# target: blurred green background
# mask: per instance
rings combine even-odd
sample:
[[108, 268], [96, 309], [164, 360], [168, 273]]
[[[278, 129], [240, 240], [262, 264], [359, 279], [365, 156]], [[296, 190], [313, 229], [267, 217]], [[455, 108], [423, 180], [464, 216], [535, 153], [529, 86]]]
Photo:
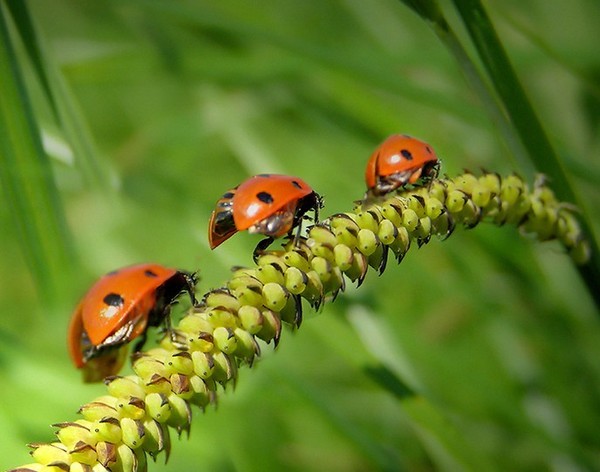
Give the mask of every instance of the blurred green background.
[[[257, 237], [241, 233], [211, 253], [206, 238], [209, 213], [220, 195], [252, 173], [277, 172], [300, 175], [325, 197], [324, 216], [349, 209], [364, 194], [363, 169], [371, 150], [390, 133], [410, 133], [433, 144], [447, 174], [482, 169], [532, 176], [517, 160], [447, 49], [423, 20], [398, 0], [257, 1], [223, 0], [216, 2], [130, 0], [122, 1], [47, 0], [27, 3], [35, 28], [47, 87], [27, 49], [35, 42], [22, 42], [5, 2], [0, 4], [50, 160], [56, 191], [48, 210], [35, 205], [35, 189], [16, 183], [23, 196], [34, 195], [33, 214], [19, 214], [27, 229], [57, 214], [59, 231], [37, 232], [49, 265], [29, 270], [34, 251], [9, 209], [19, 199], [5, 182], [0, 206], [0, 338], [0, 465], [3, 469], [30, 462], [25, 444], [54, 438], [50, 424], [75, 419], [78, 406], [104, 392], [104, 387], [84, 385], [66, 355], [65, 331], [72, 308], [96, 277], [116, 267], [147, 260], [201, 272], [200, 294], [225, 282], [231, 265], [249, 265]], [[237, 389], [221, 395], [218, 408], [195, 414], [190, 438], [175, 439], [167, 466], [162, 455], [150, 470], [256, 470], [339, 471], [394, 470], [541, 470], [568, 471], [600, 469], [600, 333], [597, 309], [572, 263], [556, 243], [537, 243], [511, 227], [498, 228], [483, 224], [471, 231], [457, 230], [450, 239], [411, 250], [400, 266], [391, 263], [381, 279], [371, 272], [359, 290], [353, 286], [317, 315], [308, 310], [300, 332], [285, 331], [277, 351], [266, 345], [256, 370], [242, 369]], [[501, 0], [485, 4], [518, 73], [578, 192], [582, 195], [597, 232], [599, 219], [600, 4], [594, 0]], [[444, 11], [469, 52], [474, 53], [455, 11], [444, 1]]]

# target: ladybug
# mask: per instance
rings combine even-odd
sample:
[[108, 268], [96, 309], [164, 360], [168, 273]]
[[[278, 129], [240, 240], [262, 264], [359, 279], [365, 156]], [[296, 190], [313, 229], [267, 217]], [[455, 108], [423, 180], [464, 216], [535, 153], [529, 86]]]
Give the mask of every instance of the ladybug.
[[439, 160], [430, 145], [422, 141], [407, 135], [392, 135], [377, 147], [370, 157], [366, 167], [365, 178], [367, 186], [367, 195], [381, 196], [407, 185], [417, 185], [421, 182], [431, 180], [437, 176], [439, 169]]
[[85, 382], [97, 382], [108, 376], [117, 374], [126, 359], [127, 348], [126, 344], [140, 336], [140, 340], [134, 350], [139, 352], [145, 340], [147, 327], [158, 326], [165, 322], [170, 328], [169, 315], [171, 306], [183, 291], [189, 294], [192, 304], [197, 305], [194, 293], [196, 281], [195, 274], [164, 267], [157, 264], [139, 264], [113, 271], [100, 278], [89, 290], [77, 306], [72, 316], [68, 330], [68, 348], [71, 359], [77, 368], [83, 369]]
[[253, 234], [262, 234], [268, 237], [259, 243], [254, 252], [255, 257], [272, 243], [274, 239], [290, 233], [294, 228], [298, 227], [297, 239], [301, 229], [301, 221], [309, 210], [314, 210], [314, 221], [318, 222], [318, 211], [322, 206], [322, 198], [304, 181], [296, 177], [274, 174], [261, 174], [249, 178], [238, 186], [228, 191], [217, 201], [216, 206], [211, 215], [209, 225], [209, 243], [212, 250], [239, 231], [247, 230]]

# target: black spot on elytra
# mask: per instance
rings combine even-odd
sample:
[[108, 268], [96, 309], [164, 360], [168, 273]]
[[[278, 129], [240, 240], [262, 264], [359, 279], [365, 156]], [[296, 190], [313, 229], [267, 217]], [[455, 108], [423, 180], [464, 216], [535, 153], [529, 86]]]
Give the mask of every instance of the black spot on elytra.
[[124, 299], [121, 295], [114, 293], [110, 293], [103, 298], [103, 302], [107, 305], [117, 307], [121, 307], [124, 303]]
[[256, 176], [261, 177], [267, 178], [271, 177], [271, 174], [259, 174]]
[[274, 200], [271, 194], [263, 191], [264, 192], [261, 192], [257, 193], [256, 197], [262, 202], [268, 204], [274, 203], [273, 202]]
[[292, 185], [298, 189], [302, 189], [302, 188], [301, 184], [294, 180], [293, 182], [292, 180]]
[[107, 276], [111, 276], [116, 274], [120, 271], [118, 270], [115, 270], [111, 271], [106, 274]]
[[432, 149], [428, 146], [426, 146], [426, 149], [429, 154], [433, 154]]
[[146, 271], [145, 269], [144, 275], [146, 275], [148, 277], [156, 277], [159, 275], [157, 274], [151, 270], [147, 269]]
[[402, 149], [400, 152], [400, 153], [405, 159], [409, 160], [413, 160], [413, 158], [412, 154], [409, 150], [405, 149]]

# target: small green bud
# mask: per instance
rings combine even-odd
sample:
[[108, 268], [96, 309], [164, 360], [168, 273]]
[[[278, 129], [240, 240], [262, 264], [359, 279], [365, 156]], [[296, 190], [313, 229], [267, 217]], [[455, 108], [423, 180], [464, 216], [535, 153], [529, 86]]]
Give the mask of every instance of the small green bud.
[[168, 400], [171, 408], [171, 415], [167, 421], [166, 424], [176, 428], [178, 432], [189, 429], [192, 413], [189, 404], [184, 399], [173, 393], [168, 396]]
[[93, 444], [93, 436], [90, 430], [92, 423], [85, 420], [79, 420], [72, 422], [55, 424], [52, 426], [60, 428], [56, 433], [59, 440], [63, 444], [70, 450], [73, 449], [74, 445], [79, 442], [82, 441], [88, 444]]
[[222, 352], [213, 352], [214, 363], [215, 367], [212, 378], [213, 378], [218, 382], [224, 384], [235, 377], [237, 373], [236, 363], [232, 361], [229, 355]]
[[320, 243], [314, 243], [311, 247], [312, 254], [317, 257], [324, 258], [332, 262], [334, 259], [333, 247], [336, 245], [331, 245]]
[[277, 251], [278, 254], [274, 254], [270, 252], [263, 255], [258, 258], [257, 263], [258, 267], [270, 266], [274, 266], [280, 270], [280, 273], [284, 271], [286, 267], [285, 263], [279, 254], [282, 251]]
[[186, 375], [191, 375], [193, 372], [193, 362], [191, 358], [191, 354], [186, 351], [178, 351], [170, 356], [165, 363], [169, 368], [169, 373], [180, 373]]
[[410, 247], [410, 236], [408, 230], [403, 226], [399, 226], [398, 229], [397, 235], [394, 241], [390, 244], [390, 248], [394, 253], [398, 262], [400, 262]]
[[291, 250], [286, 253], [283, 257], [284, 262], [290, 267], [296, 268], [303, 272], [307, 272], [310, 268], [309, 262], [304, 254], [299, 251]]
[[281, 309], [279, 313], [281, 320], [295, 327], [299, 327], [302, 321], [302, 310], [301, 299], [297, 296], [291, 295], [287, 300], [285, 306]]
[[240, 287], [244, 287], [257, 288], [261, 290], [263, 283], [254, 276], [256, 271], [255, 269], [252, 275], [247, 274], [239, 275], [234, 277], [229, 281], [227, 285], [230, 290], [234, 291]]
[[69, 452], [71, 460], [76, 463], [91, 465], [95, 464], [97, 461], [97, 455], [95, 449], [89, 444], [83, 441], [80, 441], [73, 446]]
[[36, 461], [42, 464], [61, 463], [70, 464], [71, 460], [68, 452], [66, 446], [58, 442], [54, 442], [49, 444], [33, 445], [34, 449], [31, 454]]
[[278, 265], [272, 264], [264, 265], [259, 267], [256, 272], [257, 274], [257, 279], [261, 281], [264, 284], [273, 283], [280, 284], [284, 284], [284, 279], [283, 270]]
[[117, 448], [115, 444], [108, 442], [101, 441], [97, 443], [95, 448], [97, 453], [98, 461], [103, 466], [108, 468], [110, 467], [112, 471], [112, 466], [116, 463], [117, 459]]
[[523, 193], [525, 189], [523, 181], [519, 177], [515, 175], [511, 175], [503, 179], [500, 194], [502, 200], [506, 202], [510, 205], [514, 205]]
[[228, 291], [224, 289], [219, 289], [209, 292], [204, 298], [204, 304], [208, 307], [216, 307], [223, 308], [236, 312], [239, 308], [240, 304], [238, 300]]
[[573, 248], [571, 249], [570, 254], [576, 264], [581, 265], [586, 264], [589, 260], [591, 256], [591, 248], [589, 242], [586, 240], [579, 240]]
[[361, 285], [367, 272], [368, 268], [368, 261], [365, 255], [360, 252], [356, 251], [353, 255], [353, 259], [352, 264], [350, 268], [344, 272], [347, 277], [354, 282], [357, 281], [357, 286]]
[[214, 342], [216, 347], [223, 352], [227, 354], [231, 354], [235, 352], [237, 346], [237, 342], [232, 328], [219, 327], [214, 330], [213, 335]]
[[94, 445], [99, 441], [105, 441], [115, 443], [120, 441], [122, 436], [119, 419], [108, 417], [97, 421], [91, 429], [94, 437]]
[[389, 220], [383, 219], [379, 226], [379, 230], [377, 235], [379, 239], [383, 244], [388, 245], [392, 244], [396, 238], [398, 233], [396, 226]]
[[339, 244], [334, 247], [334, 261], [336, 265], [343, 271], [347, 270], [351, 267], [353, 260], [353, 253], [351, 249], [347, 246], [343, 244]]
[[145, 454], [141, 450], [141, 454], [136, 454], [136, 452], [123, 443], [117, 447], [116, 454], [116, 463], [114, 467], [111, 467], [112, 470], [127, 472], [135, 472], [141, 470], [146, 470]]
[[237, 324], [236, 316], [230, 311], [225, 309], [215, 308], [211, 308], [204, 312], [207, 320], [210, 322], [213, 327], [235, 327]]
[[212, 335], [211, 332], [202, 332], [198, 333], [192, 337], [188, 338], [188, 343], [190, 351], [194, 352], [195, 351], [208, 352], [212, 351], [214, 347]]
[[465, 227], [472, 228], [476, 226], [481, 220], [482, 215], [481, 208], [475, 205], [471, 199], [467, 199], [463, 208], [460, 213], [459, 217]]
[[357, 249], [366, 256], [373, 254], [377, 249], [378, 245], [380, 244], [378, 239], [375, 233], [369, 229], [361, 229], [358, 234], [358, 238]]
[[402, 221], [403, 207], [399, 203], [398, 199], [394, 199], [394, 200], [384, 204], [381, 211], [384, 218], [392, 222], [395, 227], [398, 227], [402, 225]]
[[283, 283], [283, 279], [280, 283], [266, 283], [263, 287], [262, 293], [264, 301], [264, 305], [268, 308], [277, 312], [281, 311], [281, 310], [285, 305], [290, 294], [282, 285]]
[[145, 355], [144, 354], [133, 363], [133, 369], [136, 374], [142, 379], [145, 384], [147, 384], [153, 376], [158, 375], [163, 377], [167, 377], [169, 375], [165, 366], [163, 362], [156, 359], [156, 358]]
[[358, 225], [347, 215], [333, 217], [330, 223], [334, 234], [338, 243], [346, 245], [350, 247], [355, 247], [356, 245], [358, 232], [360, 229]]
[[[145, 400], [146, 410], [149, 416], [155, 420], [159, 422], [163, 423], [167, 421], [170, 415], [170, 406], [168, 402], [167, 394], [151, 393], [146, 396]], [[203, 352], [198, 354], [203, 355]]]
[[192, 359], [194, 367], [194, 371], [196, 375], [203, 379], [210, 378], [213, 374], [215, 369], [215, 365], [214, 360], [212, 354], [207, 352], [193, 351], [192, 354]]
[[93, 467], [88, 464], [77, 462], [71, 464], [68, 470], [70, 472], [107, 472], [107, 469], [102, 466], [95, 461], [95, 466]]
[[331, 266], [330, 261], [322, 257], [314, 257], [311, 262], [311, 265], [313, 269], [317, 274], [321, 280], [323, 282], [327, 281], [331, 275]]
[[171, 382], [170, 384], [169, 378], [156, 374], [154, 374], [146, 383], [146, 389], [148, 393], [159, 393], [168, 394], [172, 389]]
[[306, 285], [308, 281], [307, 275], [299, 269], [295, 267], [289, 267], [285, 272], [285, 286], [287, 290], [291, 293], [295, 295], [301, 294], [306, 288]]
[[178, 331], [186, 333], [189, 338], [189, 335], [196, 335], [202, 332], [211, 332], [213, 328], [211, 324], [203, 315], [203, 313], [200, 317], [198, 313], [193, 312], [183, 317], [179, 323], [178, 327]]
[[436, 199], [443, 204], [445, 202], [446, 194], [446, 186], [442, 181], [438, 180], [434, 180], [430, 182], [428, 191], [430, 198]]
[[430, 217], [424, 217], [419, 220], [419, 225], [416, 231], [420, 241], [424, 243], [428, 242], [431, 236], [432, 230], [432, 225]]
[[121, 418], [120, 423], [122, 434], [122, 442], [132, 449], [136, 449], [142, 445], [144, 441], [145, 432], [144, 428], [143, 421], [139, 420], [135, 420], [131, 418]]
[[[173, 392], [185, 400], [189, 400], [194, 393], [191, 388], [188, 376], [181, 374], [176, 373], [171, 375], [169, 379], [169, 384], [171, 387], [171, 391]], [[168, 394], [168, 391], [163, 394]]]
[[104, 396], [98, 398], [94, 401], [86, 404], [81, 407], [79, 411], [83, 418], [89, 421], [96, 421], [106, 417], [117, 417], [117, 408], [116, 410], [117, 399], [112, 396]]
[[195, 405], [204, 408], [210, 403], [215, 401], [216, 396], [215, 392], [216, 388], [214, 380], [205, 380], [195, 375], [190, 377], [190, 384], [194, 394], [189, 401]]
[[140, 386], [141, 379], [135, 376], [127, 376], [125, 377], [116, 377], [108, 381], [107, 389], [109, 394], [115, 397], [126, 398], [132, 397], [141, 398], [145, 397], [145, 391], [141, 385]]
[[368, 265], [372, 267], [380, 273], [378, 274], [382, 274], [385, 269], [389, 250], [388, 246], [382, 244], [378, 244], [374, 252], [368, 256]]
[[377, 213], [371, 210], [363, 211], [356, 214], [356, 222], [360, 228], [369, 230], [375, 234], [378, 230], [379, 219]]
[[403, 221], [402, 225], [410, 232], [414, 231], [418, 227], [419, 221], [418, 215], [414, 210], [410, 209], [406, 209], [403, 213]]
[[337, 239], [330, 229], [322, 225], [316, 225], [311, 228], [309, 232], [309, 237], [317, 242], [330, 247], [334, 247], [337, 243]]
[[462, 191], [458, 190], [453, 190], [448, 193], [446, 200], [446, 208], [450, 213], [457, 214], [461, 212], [467, 199], [466, 195]]
[[323, 284], [319, 276], [314, 270], [310, 270], [310, 271], [306, 273], [307, 279], [307, 283], [306, 288], [302, 294], [302, 298], [303, 297], [310, 303], [313, 308], [318, 309], [320, 306], [323, 300], [324, 291]]
[[236, 356], [241, 357], [247, 359], [252, 359], [260, 353], [260, 349], [258, 345], [254, 336], [247, 331], [240, 328], [236, 328], [234, 333], [237, 343]]
[[443, 238], [447, 237], [453, 232], [455, 224], [453, 218], [447, 213], [445, 213], [433, 221], [432, 233], [438, 235]]
[[425, 211], [426, 215], [433, 220], [438, 218], [445, 212], [445, 208], [441, 201], [435, 198], [428, 198], [426, 202]]
[[153, 456], [164, 450], [165, 444], [165, 436], [169, 434], [168, 429], [156, 420], [150, 419], [143, 423], [145, 433], [144, 448], [145, 451]]
[[424, 199], [421, 196], [413, 194], [407, 198], [408, 209], [409, 209], [415, 212], [418, 218], [422, 218], [426, 216], [426, 212]]
[[[145, 415], [145, 405], [142, 399], [134, 397], [130, 397], [128, 400], [122, 399], [122, 402], [118, 406], [120, 413], [121, 419], [127, 417], [133, 419], [142, 419]], [[145, 392], [143, 396], [145, 397]]]
[[[242, 327], [247, 331], [252, 334], [256, 334], [262, 329], [263, 321], [262, 315], [260, 310], [255, 306], [243, 305], [238, 312], [238, 316], [240, 320]], [[262, 299], [262, 293], [261, 296]]]
[[324, 283], [323, 287], [325, 291], [323, 292], [331, 295], [331, 300], [335, 300], [339, 291], [345, 291], [345, 280], [344, 275], [340, 268], [334, 265], [331, 270], [331, 275], [328, 281]]
[[262, 328], [256, 335], [261, 339], [268, 343], [273, 340], [275, 345], [278, 344], [281, 332], [281, 320], [272, 310], [266, 309], [262, 311], [263, 323]]
[[258, 307], [262, 306], [264, 302], [262, 294], [262, 283], [259, 287], [255, 286], [249, 287], [242, 286], [234, 290], [236, 296], [240, 302], [242, 307], [245, 306], [253, 306]]
[[480, 176], [478, 180], [480, 185], [486, 187], [492, 195], [496, 195], [500, 194], [501, 190], [502, 181], [500, 177], [497, 173], [491, 173], [487, 172]]
[[490, 190], [485, 186], [478, 183], [473, 187], [471, 194], [474, 204], [480, 207], [486, 207], [489, 203], [492, 195]]

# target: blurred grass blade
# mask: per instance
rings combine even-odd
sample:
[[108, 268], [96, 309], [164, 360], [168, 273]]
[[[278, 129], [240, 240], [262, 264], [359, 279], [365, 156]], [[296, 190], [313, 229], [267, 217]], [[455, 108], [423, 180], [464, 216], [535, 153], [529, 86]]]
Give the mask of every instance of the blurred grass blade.
[[74, 258], [62, 208], [54, 182], [50, 164], [41, 144], [39, 128], [33, 115], [31, 103], [24, 85], [24, 78], [16, 58], [15, 48], [10, 36], [5, 9], [0, 3], [0, 178], [5, 200], [9, 206], [14, 224], [19, 234], [23, 252], [41, 294], [47, 302], [56, 301], [60, 293], [59, 288], [71, 269]]
[[444, 414], [424, 397], [416, 396], [403, 401], [403, 409], [411, 419], [415, 431], [420, 438], [435, 465], [434, 470], [457, 470], [490, 471], [498, 470], [491, 461], [487, 460], [477, 447], [465, 439], [464, 435], [450, 422]]
[[13, 18], [15, 25], [19, 31], [22, 40], [25, 47], [36, 72], [41, 85], [46, 95], [52, 110], [58, 119], [58, 113], [53, 93], [43, 64], [42, 53], [39, 47], [39, 43], [28, 11], [26, 2], [19, 0], [6, 0], [6, 4]]
[[7, 4], [21, 38], [55, 118], [67, 141], [73, 149], [73, 153], [76, 157], [75, 162], [87, 184], [95, 189], [102, 191], [109, 189], [109, 176], [106, 168], [102, 165], [97, 153], [95, 144], [90, 132], [86, 125], [87, 121], [84, 115], [79, 112], [77, 102], [71, 93], [59, 69], [49, 54], [47, 54], [28, 9], [27, 2], [20, 0], [7, 0]]
[[491, 22], [479, 0], [452, 0], [459, 12], [488, 75], [504, 105], [511, 120], [537, 169], [545, 174], [551, 179], [553, 187], [560, 199], [577, 203], [575, 193], [562, 166], [562, 164], [549, 141], [546, 134], [521, 85]]

